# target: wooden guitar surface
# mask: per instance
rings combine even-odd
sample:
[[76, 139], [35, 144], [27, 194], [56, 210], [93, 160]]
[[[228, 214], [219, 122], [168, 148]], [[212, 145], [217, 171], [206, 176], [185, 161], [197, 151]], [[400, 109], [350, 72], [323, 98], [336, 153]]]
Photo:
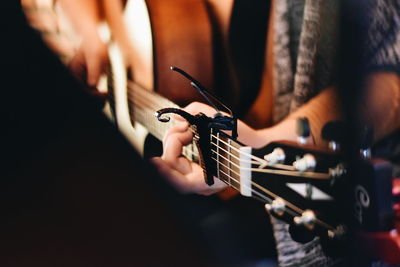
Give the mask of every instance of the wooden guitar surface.
[[[107, 20], [112, 22], [110, 26], [115, 41], [110, 47], [110, 53], [112, 69], [112, 80], [108, 82], [109, 91], [113, 98], [111, 102], [115, 102], [115, 110], [116, 120], [120, 129], [140, 152], [144, 151], [143, 143], [148, 131], [141, 125], [135, 123], [134, 102], [128, 98], [131, 93], [127, 81], [137, 84], [147, 90], [156, 92], [171, 101], [181, 106], [186, 105], [196, 100], [200, 100], [200, 95], [191, 87], [189, 82], [170, 70], [170, 66], [174, 65], [183, 68], [189, 72], [209, 88], [213, 88], [213, 76], [214, 70], [212, 60], [212, 31], [204, 2], [199, 0], [192, 1], [178, 0], [128, 0], [122, 17], [122, 9], [109, 12]], [[154, 110], [148, 115], [150, 123], [155, 123]]]

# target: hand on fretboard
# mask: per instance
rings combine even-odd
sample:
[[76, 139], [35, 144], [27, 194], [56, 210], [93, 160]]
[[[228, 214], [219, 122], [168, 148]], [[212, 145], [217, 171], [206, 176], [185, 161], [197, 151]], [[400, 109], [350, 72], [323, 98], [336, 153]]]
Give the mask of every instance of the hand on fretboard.
[[40, 33], [47, 46], [60, 57], [63, 62], [66, 63], [74, 56], [79, 42], [77, 37], [60, 7], [56, 2], [51, 0], [47, 1], [36, 1], [20, 0], [26, 17], [31, 26]]

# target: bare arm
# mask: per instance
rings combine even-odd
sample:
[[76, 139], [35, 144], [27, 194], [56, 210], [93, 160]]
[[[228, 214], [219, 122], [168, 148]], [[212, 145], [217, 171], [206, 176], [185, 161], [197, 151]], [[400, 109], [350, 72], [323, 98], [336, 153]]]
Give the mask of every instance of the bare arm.
[[[259, 130], [255, 130], [240, 121], [238, 125], [239, 137], [239, 141], [255, 148], [263, 147], [270, 142], [277, 140], [296, 140], [295, 126], [297, 117], [305, 117], [309, 118], [314, 141], [316, 145], [321, 146], [325, 144], [320, 135], [321, 129], [328, 121], [340, 119], [342, 117], [338, 99], [336, 92], [332, 87], [323, 91], [284, 120], [278, 124], [272, 127]], [[183, 125], [175, 128], [168, 132], [163, 142], [164, 146], [164, 152], [162, 158], [154, 158], [154, 163], [173, 185], [179, 190], [183, 192], [192, 192], [204, 194], [208, 194], [219, 191], [225, 187], [222, 183], [217, 183], [213, 187], [209, 187], [204, 183], [203, 172], [197, 165], [188, 161], [184, 158], [180, 157], [182, 146], [191, 142], [191, 134], [188, 130], [187, 125]], [[363, 113], [369, 120], [376, 133], [375, 139], [377, 140], [387, 135], [400, 128], [400, 79], [396, 74], [386, 73], [376, 73], [369, 76], [367, 91], [367, 97], [364, 99], [360, 99], [363, 109]], [[214, 112], [212, 108], [206, 105], [198, 103], [193, 103], [184, 109], [190, 113], [195, 114], [201, 112], [211, 116]]]
[[61, 5], [69, 18], [70, 18], [72, 25], [79, 35], [84, 36], [93, 36], [97, 32], [97, 28], [98, 24], [101, 20], [101, 13], [100, 2], [102, 1], [96, 0], [59, 0]]
[[100, 0], [59, 0], [63, 8], [70, 20], [75, 30], [82, 39], [79, 51], [71, 61], [69, 65], [72, 71], [77, 77], [79, 79], [85, 82], [90, 86], [96, 86], [99, 80], [100, 76], [104, 71], [108, 63], [108, 58], [106, 46], [101, 39], [98, 32], [98, 26], [101, 20], [101, 14], [102, 6]]
[[[161, 158], [154, 158], [153, 162], [162, 174], [181, 192], [192, 192], [202, 194], [209, 194], [217, 192], [225, 188], [226, 184], [215, 178], [216, 183], [211, 187], [204, 183], [203, 172], [199, 165], [189, 162], [186, 158], [181, 157], [182, 147], [189, 144], [192, 139], [192, 134], [189, 129], [187, 123], [182, 124], [169, 130], [163, 140], [164, 151]], [[256, 148], [262, 147], [273, 141], [280, 140], [296, 140], [297, 136], [295, 130], [297, 117], [308, 117], [311, 122], [312, 131], [319, 131], [328, 120], [337, 119], [337, 112], [330, 112], [337, 109], [337, 105], [332, 98], [335, 94], [333, 89], [329, 89], [324, 91], [307, 104], [298, 109], [295, 113], [288, 117], [280, 123], [273, 127], [257, 130], [250, 127], [241, 121], [238, 121], [238, 140], [244, 144]], [[214, 115], [215, 110], [209, 106], [201, 103], [194, 102], [183, 109], [190, 113], [195, 114], [202, 112], [209, 116]]]

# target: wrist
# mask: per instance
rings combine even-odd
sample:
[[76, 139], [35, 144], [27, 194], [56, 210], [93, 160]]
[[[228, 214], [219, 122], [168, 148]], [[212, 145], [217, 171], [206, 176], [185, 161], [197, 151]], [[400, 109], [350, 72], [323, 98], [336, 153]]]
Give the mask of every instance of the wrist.
[[258, 135], [259, 135], [261, 140], [263, 140], [263, 146], [271, 142], [283, 140], [292, 141], [297, 141], [296, 128], [296, 120], [294, 119], [287, 119], [272, 127], [263, 129], [258, 131]]

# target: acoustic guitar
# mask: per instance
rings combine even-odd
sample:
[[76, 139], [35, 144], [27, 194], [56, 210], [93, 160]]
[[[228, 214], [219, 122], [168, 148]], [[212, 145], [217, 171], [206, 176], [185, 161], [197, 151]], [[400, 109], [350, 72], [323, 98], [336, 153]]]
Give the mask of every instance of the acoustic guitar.
[[[169, 122], [168, 114], [173, 113], [182, 116], [191, 126], [205, 178], [207, 184], [212, 185], [216, 177], [245, 196], [254, 198], [264, 203], [267, 210], [271, 215], [290, 224], [289, 231], [294, 240], [303, 243], [308, 242], [318, 236], [328, 255], [343, 255], [350, 249], [347, 244], [352, 244], [351, 240], [358, 242], [368, 236], [368, 241], [357, 247], [364, 251], [369, 251], [368, 260], [382, 260], [390, 264], [399, 262], [398, 208], [398, 185], [392, 188], [392, 166], [385, 160], [368, 158], [368, 148], [361, 148], [360, 157], [355, 158], [349, 168], [342, 157], [332, 148], [339, 148], [334, 138], [330, 140], [331, 151], [299, 143], [284, 141], [271, 143], [261, 149], [253, 149], [238, 142], [235, 118], [220, 114], [211, 118], [203, 114], [191, 115], [182, 110], [174, 108], [163, 108], [157, 112], [157, 118], [162, 122]], [[306, 133], [309, 129], [304, 119], [299, 119], [300, 132]], [[333, 129], [332, 122], [325, 125], [323, 133]], [[324, 137], [336, 135], [328, 132]], [[373, 253], [370, 248], [378, 248]], [[358, 234], [354, 240], [353, 232]]]
[[[210, 17], [210, 7], [203, 1], [170, 0], [166, 1], [152, 0], [130, 0], [125, 3], [124, 9], [119, 1], [113, 2], [105, 2], [105, 15], [109, 25], [102, 28], [105, 39], [113, 39], [109, 46], [110, 67], [108, 78], [98, 87], [109, 93], [109, 100], [104, 110], [139, 153], [145, 157], [158, 156], [161, 152], [162, 147], [159, 141], [169, 127], [160, 127], [152, 116], [155, 110], [163, 107], [167, 104], [169, 106], [186, 105], [194, 101], [203, 101], [200, 95], [188, 86], [185, 80], [176, 75], [170, 75], [169, 68], [171, 64], [179, 65], [194, 74], [209, 88], [214, 88], [214, 61], [216, 42], [214, 38], [215, 25]], [[228, 189], [218, 194], [223, 199], [227, 200], [238, 194], [232, 190]]]
[[106, 85], [109, 96], [109, 104], [106, 108], [106, 112], [116, 123], [121, 131], [141, 154], [145, 152], [144, 144], [149, 132], [160, 140], [163, 132], [152, 126], [154, 119], [148, 119], [155, 110], [173, 102], [179, 105], [185, 105], [201, 99], [200, 95], [188, 86], [185, 80], [176, 75], [170, 75], [169, 67], [172, 63], [183, 67], [196, 75], [208, 87], [213, 88], [214, 74], [212, 59], [212, 31], [205, 4], [201, 1], [169, 0], [128, 0], [122, 15], [122, 8], [117, 10], [109, 8], [108, 20], [114, 42], [110, 44], [109, 50], [111, 66]]
[[[351, 181], [347, 172], [348, 168], [338, 153], [298, 143], [285, 141], [272, 143], [262, 149], [255, 150], [238, 142], [233, 133], [227, 134], [226, 130], [233, 130], [233, 125], [226, 125], [234, 118], [228, 118], [222, 123], [201, 114], [194, 116], [179, 111], [179, 106], [198, 98], [184, 95], [194, 91], [186, 81], [167, 71], [171, 64], [182, 66], [210, 88], [212, 73], [206, 77], [202, 76], [204, 69], [210, 70], [203, 61], [192, 59], [200, 55], [204, 61], [204, 55], [211, 55], [209, 47], [205, 51], [198, 53], [188, 53], [193, 57], [186, 63], [178, 57], [171, 59], [162, 58], [167, 52], [157, 45], [156, 40], [165, 40], [165, 35], [158, 36], [156, 31], [146, 40], [145, 53], [135, 56], [148, 59], [133, 61], [131, 71], [127, 76], [123, 56], [115, 45], [110, 46], [112, 70], [109, 76], [108, 89], [110, 95], [109, 114], [117, 123], [119, 128], [140, 151], [144, 150], [143, 141], [149, 133], [161, 141], [165, 133], [174, 123], [162, 124], [155, 118], [154, 113], [158, 110], [157, 117], [162, 121], [167, 121], [164, 114], [172, 112], [183, 115], [193, 127], [194, 143], [184, 148], [182, 153], [191, 160], [199, 163], [203, 167], [207, 183], [212, 184], [215, 176], [243, 195], [262, 201], [270, 214], [288, 223], [294, 240], [305, 243], [318, 235], [329, 253], [343, 253], [350, 228], [360, 233], [361, 238], [367, 236], [369, 240], [375, 240], [378, 245], [387, 244], [391, 250], [378, 249], [374, 242], [366, 242], [368, 254], [392, 264], [398, 261], [399, 236], [394, 235], [394, 216], [393, 201], [390, 197], [392, 189], [391, 167], [387, 162], [380, 160], [369, 160], [360, 157], [356, 162], [356, 168], [362, 178]], [[152, 10], [154, 4], [162, 1], [131, 1], [127, 3], [125, 15], [130, 25], [141, 25], [142, 30], [156, 24], [159, 17], [171, 15], [171, 8], [163, 8], [163, 12]], [[145, 24], [131, 21], [135, 11], [148, 16]], [[199, 2], [193, 1], [201, 11], [196, 13], [205, 15], [205, 9]], [[189, 38], [186, 42], [205, 42], [190, 38], [201, 38], [196, 35]], [[131, 29], [131, 36], [136, 36], [140, 29]], [[203, 22], [209, 30], [209, 24], [203, 16]], [[136, 62], [151, 62], [152, 64], [141, 65]], [[176, 93], [167, 95], [166, 88]], [[142, 41], [131, 42], [139, 46]], [[195, 23], [194, 18], [190, 18], [191, 24]], [[180, 36], [189, 36], [188, 31]], [[175, 15], [174, 19], [178, 20], [182, 18]], [[370, 248], [375, 248], [375, 255]], [[181, 83], [175, 85], [174, 80]]]
[[[212, 184], [215, 176], [245, 196], [257, 199], [264, 202], [269, 213], [290, 224], [290, 232], [295, 240], [306, 243], [318, 235], [330, 254], [333, 251], [343, 253], [344, 245], [350, 227], [354, 226], [365, 233], [390, 231], [393, 227], [390, 218], [393, 213], [392, 202], [384, 196], [391, 195], [391, 175], [390, 166], [387, 162], [378, 160], [371, 161], [360, 158], [357, 162], [357, 169], [362, 171], [362, 179], [350, 183], [347, 168], [342, 159], [337, 153], [294, 142], [274, 142], [262, 149], [255, 150], [238, 142], [234, 134], [228, 135], [225, 130], [234, 131], [233, 117], [224, 121], [225, 116], [210, 118], [200, 114], [193, 116], [180, 110], [179, 105], [163, 96], [153, 84], [154, 90], [150, 90], [135, 80], [135, 74], [124, 76], [126, 72], [121, 55], [115, 46], [110, 48], [113, 65], [108, 85], [111, 98], [109, 109], [117, 122], [118, 126], [139, 150], [143, 151], [143, 142], [138, 144], [138, 136], [142, 136], [142, 141], [149, 132], [160, 141], [167, 130], [173, 123], [165, 124], [159, 123], [153, 115], [157, 111], [158, 120], [167, 121], [165, 113], [179, 113], [191, 124], [195, 139], [193, 144], [184, 149], [183, 154], [191, 160], [199, 163], [203, 167], [207, 183]], [[184, 92], [193, 90], [187, 83], [176, 87], [176, 91], [186, 88]], [[379, 180], [382, 189], [377, 191], [375, 186]], [[162, 70], [165, 75], [177, 76]], [[131, 6], [129, 0], [126, 13]], [[135, 10], [141, 9], [135, 6]]]

